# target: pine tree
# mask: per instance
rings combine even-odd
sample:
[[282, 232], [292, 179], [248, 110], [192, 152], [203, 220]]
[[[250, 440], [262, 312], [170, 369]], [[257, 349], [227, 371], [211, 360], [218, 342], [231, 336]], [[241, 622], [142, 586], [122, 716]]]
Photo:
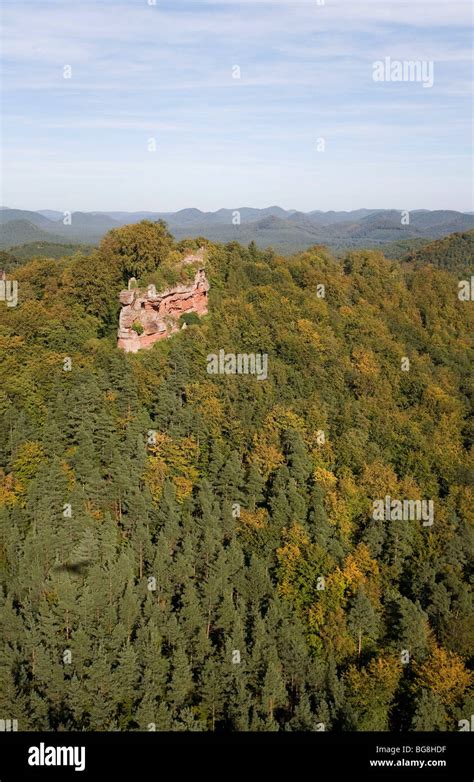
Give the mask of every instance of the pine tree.
[[293, 429], [287, 429], [282, 434], [283, 451], [285, 455], [290, 476], [295, 479], [296, 483], [301, 487], [305, 486], [311, 470], [311, 466], [306, 447], [300, 433]]
[[406, 597], [401, 596], [398, 600], [396, 606], [396, 615], [392, 631], [394, 642], [400, 650], [408, 650], [411, 656], [421, 659], [425, 656], [428, 650], [428, 618], [426, 614], [421, 608]]
[[222, 717], [224, 708], [224, 694], [223, 690], [224, 680], [221, 671], [221, 667], [215, 660], [208, 658], [205, 662], [200, 677], [198, 689], [201, 706], [200, 706], [206, 719], [206, 723], [209, 730], [215, 731], [217, 724]]
[[181, 642], [172, 653], [171, 676], [168, 698], [173, 707], [174, 711], [181, 710], [188, 702], [194, 686], [192, 671], [189, 663], [189, 659]]
[[348, 613], [348, 626], [354, 636], [357, 640], [358, 656], [360, 657], [362, 649], [362, 639], [365, 638], [376, 640], [379, 630], [379, 620], [372, 604], [362, 588], [357, 591], [357, 592]]
[[442, 702], [434, 693], [427, 689], [423, 689], [418, 697], [412, 723], [412, 730], [419, 731], [442, 731], [446, 730], [446, 714]]
[[287, 695], [285, 684], [283, 677], [281, 664], [277, 657], [276, 653], [272, 653], [267, 665], [263, 683], [262, 694], [262, 706], [270, 721], [273, 722], [275, 718], [275, 710], [286, 705]]

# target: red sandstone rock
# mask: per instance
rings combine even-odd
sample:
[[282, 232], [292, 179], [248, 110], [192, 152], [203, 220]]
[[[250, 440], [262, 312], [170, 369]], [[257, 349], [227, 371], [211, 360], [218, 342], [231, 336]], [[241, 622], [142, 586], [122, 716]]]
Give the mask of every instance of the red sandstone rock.
[[[194, 281], [188, 285], [181, 285], [159, 292], [151, 284], [146, 290], [131, 286], [129, 281], [129, 289], [121, 291], [119, 298], [122, 308], [120, 314], [118, 334], [118, 347], [128, 352], [136, 352], [141, 349], [150, 347], [157, 341], [168, 337], [179, 330], [179, 316], [185, 312], [195, 312], [201, 316], [208, 312], [208, 296], [209, 284], [204, 269], [197, 270]], [[139, 324], [144, 331], [139, 335], [133, 326]], [[182, 261], [190, 264], [195, 257], [190, 256]]]

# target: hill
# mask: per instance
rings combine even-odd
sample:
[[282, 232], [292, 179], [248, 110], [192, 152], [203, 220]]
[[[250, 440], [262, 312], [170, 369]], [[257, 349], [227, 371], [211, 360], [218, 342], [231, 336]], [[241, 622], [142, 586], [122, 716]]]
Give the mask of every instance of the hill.
[[10, 247], [8, 252], [2, 251], [2, 261], [0, 261], [0, 267], [7, 271], [13, 267], [35, 258], [57, 259], [66, 258], [79, 252], [83, 255], [90, 255], [94, 249], [93, 245], [73, 244], [65, 244], [55, 243], [48, 241], [39, 241]]
[[17, 219], [3, 222], [0, 229], [0, 248], [11, 248], [20, 244], [44, 242], [48, 243], [60, 243], [63, 241], [61, 236], [52, 232], [44, 230], [29, 220], [23, 219]]
[[[429, 251], [435, 264], [389, 262], [376, 250], [347, 251], [339, 263], [320, 246], [287, 257], [232, 242], [224, 247], [201, 239], [177, 244], [163, 225], [147, 221], [108, 233], [91, 255], [32, 261], [15, 269], [19, 304], [0, 307], [0, 600], [2, 615], [0, 710], [26, 731], [168, 731], [456, 731], [472, 710], [472, 512], [470, 387], [472, 358], [472, 306], [458, 299], [458, 276], [449, 259], [464, 255], [467, 238], [457, 236]], [[127, 354], [117, 348], [119, 296], [135, 301], [134, 291], [146, 286], [146, 318], [166, 287], [186, 273], [185, 256], [202, 245], [210, 288], [206, 309], [147, 350]], [[267, 214], [266, 232], [283, 218]]]
[[62, 214], [53, 210], [34, 212], [4, 209], [0, 211], [0, 223], [6, 223], [0, 246], [7, 248], [12, 245], [34, 241], [31, 224], [44, 231], [52, 234], [51, 241], [97, 244], [110, 229], [144, 219], [155, 221], [165, 220], [176, 240], [201, 236], [212, 241], [226, 243], [234, 240], [245, 245], [253, 241], [261, 248], [270, 247], [286, 254], [302, 250], [317, 244], [324, 244], [337, 251], [360, 247], [382, 247], [395, 243], [419, 240], [431, 241], [453, 232], [467, 231], [474, 228], [474, 216], [450, 210], [416, 210], [409, 214], [409, 224], [402, 223], [402, 213], [398, 210], [361, 209], [350, 212], [334, 212], [285, 210], [277, 205], [262, 209], [244, 207], [206, 212], [194, 208], [184, 209], [177, 212], [76, 212], [72, 214], [70, 224], [64, 225]]
[[2, 226], [13, 221], [25, 221], [37, 227], [46, 229], [51, 228], [51, 220], [37, 212], [25, 210], [3, 208], [0, 211], [0, 226]]
[[459, 272], [462, 274], [472, 274], [474, 267], [474, 230], [466, 232], [456, 233], [449, 236], [427, 244], [419, 249], [407, 253], [402, 259], [417, 266], [427, 264], [432, 264], [442, 269], [446, 269]]

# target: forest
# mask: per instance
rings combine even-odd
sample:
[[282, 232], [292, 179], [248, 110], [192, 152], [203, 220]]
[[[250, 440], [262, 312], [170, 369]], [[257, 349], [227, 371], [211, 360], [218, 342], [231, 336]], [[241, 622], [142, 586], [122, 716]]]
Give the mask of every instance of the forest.
[[[380, 251], [357, 249], [338, 259], [320, 245], [284, 258], [271, 249], [198, 239], [175, 241], [164, 223], [145, 221], [111, 230], [94, 250], [17, 262], [8, 277], [18, 281], [18, 306], [0, 305], [1, 388], [0, 393], [0, 717], [18, 720], [18, 730], [141, 731], [460, 731], [474, 712], [472, 592], [473, 522], [472, 457], [472, 302], [458, 299], [458, 284], [468, 265], [472, 236], [440, 240], [438, 249], [422, 250], [407, 263], [386, 259]], [[128, 355], [117, 349], [118, 294], [132, 275], [140, 281], [180, 282], [180, 257], [204, 246], [210, 312], [148, 350]], [[208, 355], [221, 351], [268, 356], [268, 375], [207, 373]], [[386, 497], [434, 503], [434, 523], [427, 527], [417, 518], [374, 518], [373, 503]]]

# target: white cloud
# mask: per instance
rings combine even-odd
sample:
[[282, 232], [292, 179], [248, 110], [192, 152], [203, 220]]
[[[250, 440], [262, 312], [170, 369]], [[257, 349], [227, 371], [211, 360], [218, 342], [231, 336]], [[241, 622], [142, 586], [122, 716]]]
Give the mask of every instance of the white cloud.
[[[55, 205], [54, 193], [75, 191], [78, 208], [159, 208], [146, 200], [157, 198], [158, 187], [170, 198], [159, 207], [173, 209], [204, 200], [246, 202], [249, 187], [270, 202], [316, 197], [304, 153], [313, 136], [328, 134], [338, 148], [339, 161], [329, 155], [318, 163], [318, 172], [328, 171], [324, 186], [329, 196], [346, 191], [347, 182], [382, 156], [385, 143], [387, 160], [405, 154], [415, 171], [404, 187], [416, 193], [417, 155], [440, 161], [439, 179], [449, 181], [459, 153], [462, 157], [468, 135], [469, 53], [467, 38], [470, 4], [463, 0], [329, 0], [321, 7], [313, 0], [212, 0], [177, 3], [173, 0], [158, 0], [157, 6], [148, 6], [145, 0], [109, 0], [25, 3], [4, 1], [4, 93], [5, 150], [11, 157], [10, 182], [15, 181], [11, 195], [37, 191], [40, 203]], [[435, 84], [432, 90], [420, 90], [417, 84], [373, 85], [371, 62], [386, 55], [399, 59], [434, 59]], [[142, 140], [157, 133], [160, 147], [154, 160], [142, 150]], [[378, 187], [363, 174], [358, 186], [377, 195]], [[141, 182], [117, 194], [127, 177]], [[462, 191], [469, 171], [456, 169]], [[63, 65], [72, 65], [72, 79], [63, 80]], [[241, 80], [231, 79], [234, 63], [241, 67]], [[429, 198], [432, 184], [428, 175], [422, 188]], [[110, 203], [111, 198], [123, 199], [122, 204]], [[88, 205], [86, 195], [97, 200]], [[346, 165], [352, 154], [355, 165]]]

